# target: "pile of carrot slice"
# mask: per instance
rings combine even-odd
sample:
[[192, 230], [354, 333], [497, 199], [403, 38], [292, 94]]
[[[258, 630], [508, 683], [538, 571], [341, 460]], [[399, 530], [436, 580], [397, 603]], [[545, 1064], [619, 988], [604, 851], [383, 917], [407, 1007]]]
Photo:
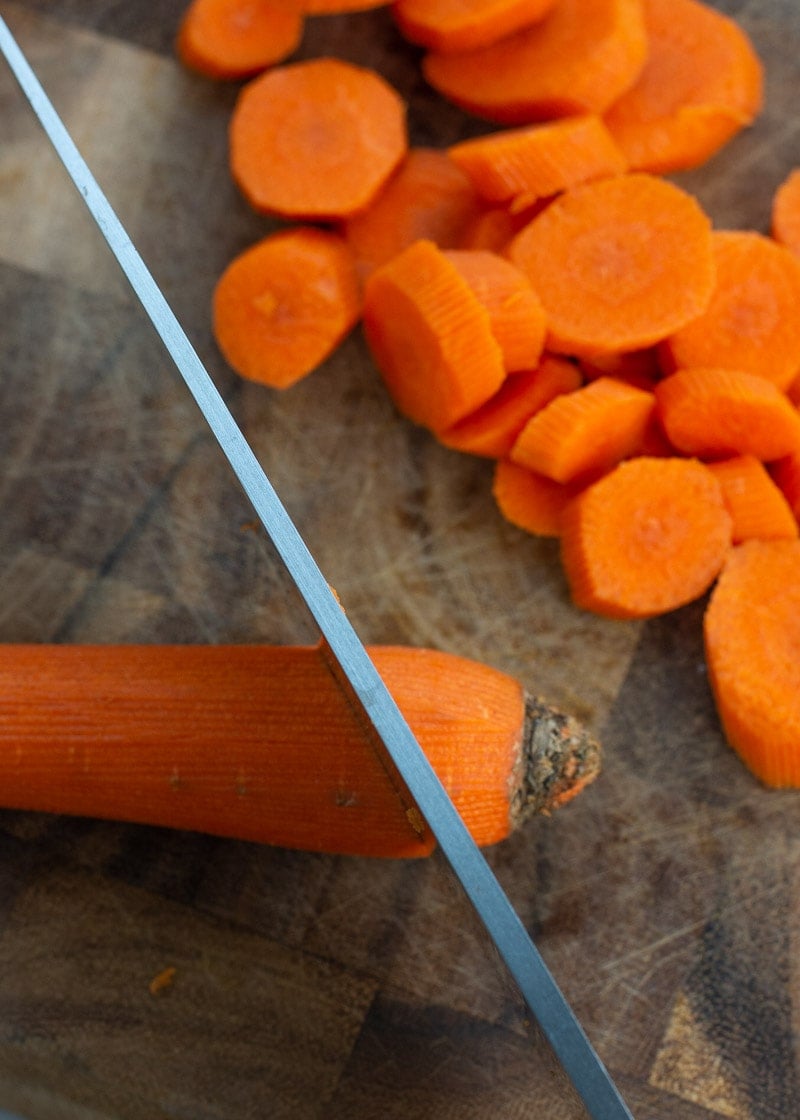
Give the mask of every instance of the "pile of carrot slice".
[[386, 6], [400, 33], [422, 51], [422, 74], [445, 99], [492, 124], [487, 133], [441, 151], [410, 146], [402, 101], [382, 76], [332, 58], [291, 61], [308, 17], [385, 6], [370, 0], [191, 0], [176, 43], [185, 65], [210, 77], [243, 81], [229, 130], [231, 175], [255, 209], [289, 225], [232, 261], [214, 293], [214, 328], [222, 352], [238, 374], [283, 389], [319, 366], [358, 321], [397, 410], [451, 449], [495, 460], [493, 491], [499, 510], [515, 527], [557, 540], [574, 604], [610, 618], [641, 620], [708, 596], [705, 636], [710, 678], [727, 738], [753, 772], [769, 785], [800, 786], [800, 614], [795, 593], [800, 538], [800, 168], [775, 187], [771, 231], [717, 229], [696, 198], [662, 175], [701, 165], [757, 118], [763, 103], [763, 66], [743, 29], [704, 0], [396, 0]]

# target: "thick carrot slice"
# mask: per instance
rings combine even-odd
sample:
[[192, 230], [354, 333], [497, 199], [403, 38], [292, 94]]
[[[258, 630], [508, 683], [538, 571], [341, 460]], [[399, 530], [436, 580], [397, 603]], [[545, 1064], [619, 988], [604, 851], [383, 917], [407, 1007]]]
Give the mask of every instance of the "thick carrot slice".
[[748, 453], [765, 461], [777, 459], [800, 447], [800, 413], [774, 384], [754, 374], [728, 369], [693, 368], [678, 371], [659, 382], [654, 391], [660, 420], [671, 443], [683, 453], [704, 458], [716, 458]]
[[304, 26], [303, 14], [286, 10], [279, 2], [273, 3], [268, 0], [192, 0], [182, 17], [176, 42], [177, 54], [185, 65], [208, 77], [233, 80], [247, 78], [287, 58], [299, 46]]
[[343, 224], [344, 235], [355, 251], [364, 277], [417, 240], [424, 239], [434, 241], [440, 248], [458, 248], [481, 211], [481, 205], [470, 179], [444, 152], [429, 148], [412, 148], [402, 163], [368, 206]]
[[274, 233], [236, 257], [228, 266], [217, 283], [213, 298], [213, 329], [218, 346], [229, 364], [242, 376], [278, 389], [288, 388], [323, 362], [356, 324], [361, 313], [361, 293], [353, 255], [345, 241], [334, 233], [311, 227], [297, 227]]
[[700, 315], [707, 307], [714, 285], [711, 222], [695, 198], [670, 182], [647, 174], [630, 174], [579, 186], [559, 196], [511, 241], [509, 258], [529, 275], [544, 304], [549, 322], [548, 349], [579, 355], [642, 349], [654, 344]]
[[771, 220], [771, 231], [773, 238], [797, 255], [800, 255], [800, 168], [792, 170], [789, 174], [779, 185], [773, 197]]
[[391, 11], [401, 32], [409, 41], [436, 51], [464, 51], [486, 46], [516, 31], [541, 19], [554, 7], [556, 0], [396, 0]]
[[763, 67], [749, 39], [737, 22], [699, 0], [643, 0], [649, 45], [648, 60], [636, 83], [611, 106], [604, 119], [633, 169], [665, 173], [698, 166], [720, 150], [733, 136], [755, 119], [763, 103]]
[[742, 455], [707, 464], [717, 479], [733, 523], [732, 538], [734, 545], [749, 539], [792, 539], [798, 537], [798, 523], [784, 495], [771, 477], [763, 463], [751, 455]]
[[257, 210], [286, 217], [313, 220], [344, 219], [367, 205], [407, 153], [405, 106], [397, 93], [376, 73], [336, 59], [320, 58], [273, 68], [247, 84], [238, 98], [230, 123], [230, 164], [233, 177], [249, 202]]
[[726, 367], [756, 373], [783, 388], [788, 387], [800, 369], [800, 316], [796, 313], [800, 302], [800, 261], [785, 247], [753, 230], [714, 231], [712, 245], [717, 280], [710, 302], [704, 311], [665, 340], [661, 348], [661, 357], [666, 369], [697, 367]]
[[529, 470], [508, 459], [499, 459], [496, 465], [493, 481], [493, 496], [502, 515], [515, 526], [534, 535], [546, 537], [559, 537], [561, 530], [561, 515], [568, 504], [579, 490], [573, 485], [560, 483]]
[[581, 374], [575, 364], [557, 356], [545, 355], [537, 367], [508, 377], [496, 394], [481, 407], [452, 427], [436, 434], [439, 441], [450, 448], [475, 455], [498, 459], [508, 455], [520, 432], [530, 418], [558, 395], [574, 391], [582, 384]]
[[647, 41], [641, 0], [559, 0], [544, 19], [485, 48], [456, 53], [430, 52], [423, 60], [423, 73], [430, 84], [445, 97], [475, 115], [507, 124], [521, 124], [584, 113], [603, 113], [636, 80], [647, 58]]
[[800, 581], [796, 578], [800, 565], [800, 541], [747, 541], [732, 550], [712, 594], [704, 619], [704, 640], [709, 677], [725, 737], [750, 771], [769, 787], [797, 787], [800, 783]]
[[363, 328], [375, 362], [400, 413], [435, 432], [451, 427], [495, 394], [506, 376], [502, 351], [492, 332], [490, 314], [444, 251], [428, 240], [420, 240], [372, 273], [364, 287]]
[[532, 417], [521, 431], [510, 452], [511, 459], [520, 465], [562, 483], [602, 473], [639, 449], [655, 406], [655, 399], [652, 393], [604, 376], [573, 392], [558, 396]]
[[508, 260], [490, 251], [446, 250], [444, 255], [453, 263], [489, 314], [492, 332], [502, 351], [506, 372], [517, 372], [535, 367], [542, 356], [547, 329], [547, 321], [541, 301], [526, 275]]
[[705, 465], [693, 459], [652, 458], [642, 456], [623, 463], [575, 496], [560, 517], [562, 561], [575, 604], [605, 616], [623, 619], [651, 617], [681, 607], [703, 594], [719, 573], [731, 545], [731, 523], [718, 482]]
[[464, 141], [449, 148], [449, 155], [470, 177], [478, 193], [489, 202], [509, 202], [520, 196], [528, 203], [595, 179], [623, 173], [627, 168], [627, 162], [599, 116], [588, 114], [548, 123], [506, 130]]

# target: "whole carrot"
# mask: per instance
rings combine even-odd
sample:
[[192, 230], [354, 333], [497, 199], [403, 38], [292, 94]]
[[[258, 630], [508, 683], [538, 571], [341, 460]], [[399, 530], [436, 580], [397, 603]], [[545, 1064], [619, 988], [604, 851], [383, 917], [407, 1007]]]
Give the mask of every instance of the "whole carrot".
[[[0, 669], [0, 802], [5, 808], [60, 813], [178, 828], [298, 849], [386, 857], [425, 856], [435, 847], [430, 830], [391, 776], [362, 721], [337, 684], [323, 646], [77, 646], [13, 645], [4, 647]], [[599, 770], [599, 747], [574, 721], [528, 696], [514, 678], [472, 660], [433, 651], [403, 647], [371, 647], [370, 655], [478, 844], [498, 843], [531, 814], [548, 812], [573, 797]]]

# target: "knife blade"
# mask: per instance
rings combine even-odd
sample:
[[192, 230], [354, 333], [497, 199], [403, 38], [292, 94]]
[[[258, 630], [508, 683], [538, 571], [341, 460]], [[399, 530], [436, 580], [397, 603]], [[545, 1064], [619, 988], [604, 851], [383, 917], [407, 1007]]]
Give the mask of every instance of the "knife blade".
[[553, 1051], [593, 1120], [632, 1120], [632, 1114], [491, 869], [469, 833], [286, 510], [188, 338], [76, 146], [4, 19], [0, 16], [0, 49], [13, 75], [175, 365], [321, 632], [344, 690], [357, 702], [376, 739], [432, 833]]

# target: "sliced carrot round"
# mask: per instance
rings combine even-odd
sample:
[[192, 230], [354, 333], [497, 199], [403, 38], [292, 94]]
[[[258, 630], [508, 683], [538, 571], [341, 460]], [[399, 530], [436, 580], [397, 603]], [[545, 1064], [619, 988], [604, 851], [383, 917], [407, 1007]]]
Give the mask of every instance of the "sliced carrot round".
[[254, 209], [287, 217], [314, 220], [330, 220], [348, 217], [368, 204], [407, 152], [405, 106], [396, 91], [376, 73], [333, 58], [320, 58], [273, 68], [249, 83], [239, 95], [230, 123], [230, 164], [234, 179]]
[[771, 220], [771, 230], [773, 238], [800, 257], [800, 167], [792, 170], [779, 185], [773, 197]]
[[564, 510], [577, 492], [574, 486], [558, 483], [540, 474], [530, 471], [508, 459], [500, 459], [496, 465], [493, 481], [493, 496], [502, 515], [513, 525], [536, 536], [559, 537], [561, 530], [561, 517]]
[[696, 199], [670, 182], [647, 174], [629, 174], [576, 187], [558, 197], [512, 240], [508, 253], [510, 259], [529, 275], [544, 304], [549, 322], [548, 348], [564, 353], [585, 354], [643, 349], [671, 334], [706, 310], [715, 283], [710, 221]]
[[554, 7], [556, 0], [395, 0], [392, 11], [400, 31], [410, 41], [435, 51], [464, 51], [486, 46], [505, 36], [541, 19]]
[[192, 0], [182, 18], [176, 42], [177, 53], [185, 65], [209, 77], [233, 80], [249, 77], [287, 58], [300, 45], [304, 24], [302, 13], [289, 10], [269, 0]]
[[708, 463], [709, 468], [718, 480], [733, 523], [732, 538], [734, 545], [749, 539], [793, 539], [799, 536], [798, 523], [786, 498], [761, 461], [751, 455], [740, 455]]
[[718, 575], [731, 545], [731, 523], [718, 482], [705, 465], [693, 459], [639, 457], [623, 463], [579, 493], [564, 510], [560, 520], [562, 561], [575, 604], [604, 616], [623, 619], [645, 618], [671, 611], [701, 596]]

